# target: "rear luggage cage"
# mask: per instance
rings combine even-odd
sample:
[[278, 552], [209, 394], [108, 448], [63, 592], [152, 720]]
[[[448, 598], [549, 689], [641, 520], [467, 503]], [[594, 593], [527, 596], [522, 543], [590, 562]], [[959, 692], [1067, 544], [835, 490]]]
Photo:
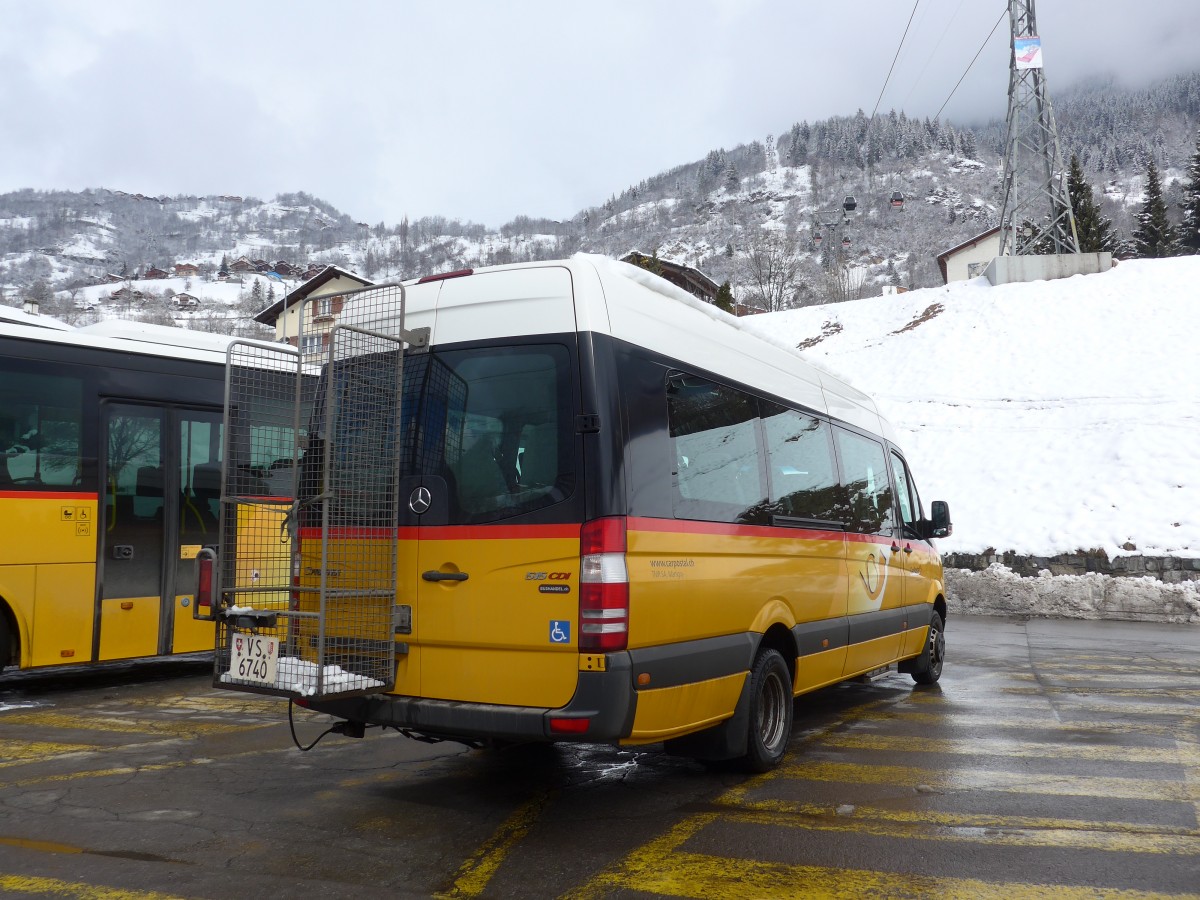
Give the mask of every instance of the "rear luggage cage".
[[405, 350], [428, 348], [430, 329], [404, 329], [405, 286], [390, 283], [336, 295], [304, 298], [299, 305], [297, 345], [236, 341], [228, 349], [221, 500], [220, 551], [215, 576], [217, 634], [214, 679], [221, 687], [293, 697], [334, 697], [386, 691], [394, 685], [397, 654], [406, 648], [396, 642], [397, 485], [400, 468], [399, 431]]

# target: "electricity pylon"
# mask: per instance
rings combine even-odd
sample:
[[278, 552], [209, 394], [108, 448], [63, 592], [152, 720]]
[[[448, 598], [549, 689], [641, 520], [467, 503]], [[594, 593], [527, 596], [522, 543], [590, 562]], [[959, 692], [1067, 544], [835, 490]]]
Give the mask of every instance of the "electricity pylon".
[[1040, 39], [1037, 35], [1034, 0], [1009, 0], [1011, 35], [1010, 73], [1003, 180], [1000, 255], [1057, 254], [1074, 254], [1080, 251], [1054, 117], [1042, 67]]

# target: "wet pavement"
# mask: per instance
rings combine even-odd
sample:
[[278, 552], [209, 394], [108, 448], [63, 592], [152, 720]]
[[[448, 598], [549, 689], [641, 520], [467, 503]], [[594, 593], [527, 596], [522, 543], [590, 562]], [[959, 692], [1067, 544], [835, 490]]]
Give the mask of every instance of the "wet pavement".
[[[475, 897], [895, 897], [1098, 898], [1200, 897], [1200, 627], [962, 617], [948, 622], [948, 660], [940, 686], [917, 689], [905, 675], [843, 685], [797, 699], [796, 733], [781, 768], [753, 778], [648, 751], [594, 746], [529, 747], [497, 752], [424, 744], [372, 729], [362, 741], [331, 734], [305, 754], [294, 747], [285, 701], [213, 689], [205, 660], [151, 662], [48, 674], [7, 671], [0, 679], [0, 895], [94, 898], [357, 897], [361, 895]], [[296, 709], [295, 738], [308, 745], [327, 728], [330, 720]]]

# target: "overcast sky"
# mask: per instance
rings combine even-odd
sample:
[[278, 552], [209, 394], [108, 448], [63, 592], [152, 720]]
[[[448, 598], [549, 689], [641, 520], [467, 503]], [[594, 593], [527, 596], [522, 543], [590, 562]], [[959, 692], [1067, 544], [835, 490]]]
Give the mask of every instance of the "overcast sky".
[[[437, 214], [497, 226], [520, 214], [563, 219], [665, 169], [703, 157], [710, 150], [780, 134], [797, 121], [874, 111], [894, 108], [919, 117], [935, 116], [966, 72], [942, 118], [962, 124], [1005, 114], [1009, 54], [1007, 0], [920, 0], [901, 48], [913, 5], [907, 0], [606, 0], [590, 3], [543, 0], [236, 0], [181, 3], [156, 0], [0, 0], [0, 190], [109, 188], [151, 194], [242, 194], [267, 199], [282, 191], [306, 191], [371, 224]], [[1104, 72], [1131, 86], [1200, 67], [1200, 0], [1041, 0], [1036, 12], [1050, 93]]]

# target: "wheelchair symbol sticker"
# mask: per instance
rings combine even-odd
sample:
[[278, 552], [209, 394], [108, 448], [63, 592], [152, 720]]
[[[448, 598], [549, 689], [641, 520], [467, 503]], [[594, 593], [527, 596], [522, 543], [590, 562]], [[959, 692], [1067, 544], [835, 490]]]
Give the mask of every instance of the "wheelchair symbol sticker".
[[570, 643], [570, 630], [571, 624], [569, 620], [551, 620], [550, 624], [549, 637], [550, 642], [563, 644]]

